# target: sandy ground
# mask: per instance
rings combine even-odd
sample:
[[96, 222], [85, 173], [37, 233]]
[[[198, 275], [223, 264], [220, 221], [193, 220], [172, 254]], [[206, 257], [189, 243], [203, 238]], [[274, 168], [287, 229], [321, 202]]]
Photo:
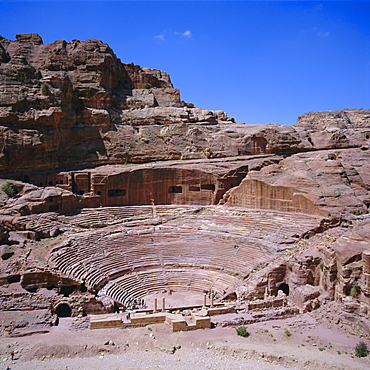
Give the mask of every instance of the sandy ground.
[[[237, 336], [234, 327], [217, 327], [213, 329], [173, 333], [166, 324], [150, 325], [149, 327], [130, 329], [102, 329], [96, 330], [84, 329], [78, 319], [69, 318], [61, 319], [59, 326], [50, 328], [49, 333], [20, 337], [0, 336], [0, 369], [51, 369], [55, 370], [64, 369], [187, 369], [191, 368], [198, 369], [316, 369], [370, 369], [370, 357], [358, 358], [354, 356], [354, 347], [361, 339], [355, 336], [340, 332], [316, 321], [308, 313], [294, 318], [282, 320], [274, 320], [247, 326], [251, 335], [247, 338]], [[15, 360], [10, 359], [10, 351], [15, 351]], [[223, 315], [222, 320], [232, 318]], [[291, 334], [289, 337], [286, 330]]]

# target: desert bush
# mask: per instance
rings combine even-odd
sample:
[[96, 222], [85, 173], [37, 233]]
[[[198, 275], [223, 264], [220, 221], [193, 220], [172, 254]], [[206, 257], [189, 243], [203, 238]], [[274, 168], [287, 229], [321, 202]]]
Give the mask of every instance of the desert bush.
[[285, 330], [285, 334], [288, 338], [289, 337], [291, 336], [291, 332], [287, 329]]
[[356, 345], [355, 350], [355, 355], [358, 357], [366, 357], [369, 353], [368, 347], [367, 347], [366, 343], [362, 342], [360, 342]]
[[11, 184], [7, 183], [1, 186], [1, 190], [5, 192], [5, 194], [9, 197], [13, 197], [15, 196], [17, 192], [16, 190]]
[[50, 95], [50, 88], [48, 83], [44, 82], [43, 82], [41, 86], [42, 94], [43, 95], [47, 96]]
[[350, 295], [353, 297], [355, 297], [360, 293], [361, 289], [357, 281], [354, 281], [351, 288]]
[[236, 327], [237, 336], [238, 335], [239, 335], [243, 337], [249, 337], [250, 335], [250, 334], [247, 330], [245, 326], [238, 326], [240, 327]]

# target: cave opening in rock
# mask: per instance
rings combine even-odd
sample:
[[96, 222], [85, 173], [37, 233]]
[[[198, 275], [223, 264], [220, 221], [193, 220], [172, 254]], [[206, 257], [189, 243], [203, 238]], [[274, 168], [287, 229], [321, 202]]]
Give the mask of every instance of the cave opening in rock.
[[229, 293], [223, 297], [224, 300], [229, 301], [233, 301], [237, 300], [237, 297], [236, 292], [232, 292], [230, 293]]
[[70, 285], [72, 286], [61, 286], [60, 288], [60, 292], [58, 293], [65, 295], [63, 296], [68, 297], [71, 293], [75, 291], [77, 287], [74, 285]]
[[171, 193], [182, 193], [182, 186], [170, 186], [168, 192]]
[[64, 303], [57, 305], [55, 312], [56, 313], [58, 317], [71, 317], [71, 309], [69, 305]]
[[13, 283], [20, 282], [21, 276], [19, 275], [12, 275], [14, 276], [10, 276], [8, 279], [8, 283], [10, 284]]
[[215, 185], [213, 184], [202, 184], [201, 186], [201, 190], [209, 190], [214, 191], [215, 189]]
[[80, 291], [83, 292], [87, 292], [87, 288], [85, 284], [85, 282], [82, 282], [81, 286], [80, 284]]
[[36, 293], [38, 291], [38, 287], [25, 287], [25, 291], [26, 290], [31, 293]]
[[279, 293], [279, 290], [283, 291], [284, 294], [288, 296], [289, 294], [289, 285], [285, 283], [283, 283], [278, 287], [278, 291]]

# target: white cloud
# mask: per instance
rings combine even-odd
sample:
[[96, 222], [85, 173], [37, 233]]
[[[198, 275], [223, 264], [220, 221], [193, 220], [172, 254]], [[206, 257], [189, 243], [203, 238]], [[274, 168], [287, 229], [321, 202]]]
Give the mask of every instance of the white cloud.
[[176, 35], [189, 39], [193, 37], [193, 36], [190, 30], [186, 30], [185, 32], [175, 32], [175, 36]]
[[192, 36], [192, 34], [190, 30], [186, 30], [183, 34], [183, 36], [187, 38], [191, 38]]
[[162, 34], [155, 35], [154, 38], [155, 39], [162, 41], [165, 41], [165, 36], [162, 32]]
[[325, 38], [330, 36], [330, 32], [317, 32], [316, 34], [318, 35], [316, 36], [323, 37]]

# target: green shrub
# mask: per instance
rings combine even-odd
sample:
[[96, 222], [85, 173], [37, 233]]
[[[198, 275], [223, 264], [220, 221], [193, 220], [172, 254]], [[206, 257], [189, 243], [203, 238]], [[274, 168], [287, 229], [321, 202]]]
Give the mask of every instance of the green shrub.
[[8, 183], [1, 185], [1, 190], [3, 190], [8, 197], [14, 197], [17, 193], [16, 189], [10, 184]]
[[360, 293], [361, 289], [358, 283], [358, 281], [354, 281], [352, 285], [351, 292], [350, 290], [350, 295], [353, 297], [355, 297]]
[[48, 96], [49, 94], [50, 96], [50, 88], [48, 83], [44, 82], [43, 82], [41, 86], [42, 95]]
[[366, 343], [362, 342], [360, 342], [356, 345], [355, 350], [355, 355], [358, 357], [366, 357], [369, 353], [368, 347], [367, 347]]
[[243, 337], [249, 337], [250, 335], [250, 334], [247, 330], [245, 326], [238, 326], [240, 327], [236, 327], [237, 336], [238, 335], [239, 335]]
[[285, 334], [288, 338], [289, 337], [291, 336], [291, 332], [287, 329], [285, 330]]

